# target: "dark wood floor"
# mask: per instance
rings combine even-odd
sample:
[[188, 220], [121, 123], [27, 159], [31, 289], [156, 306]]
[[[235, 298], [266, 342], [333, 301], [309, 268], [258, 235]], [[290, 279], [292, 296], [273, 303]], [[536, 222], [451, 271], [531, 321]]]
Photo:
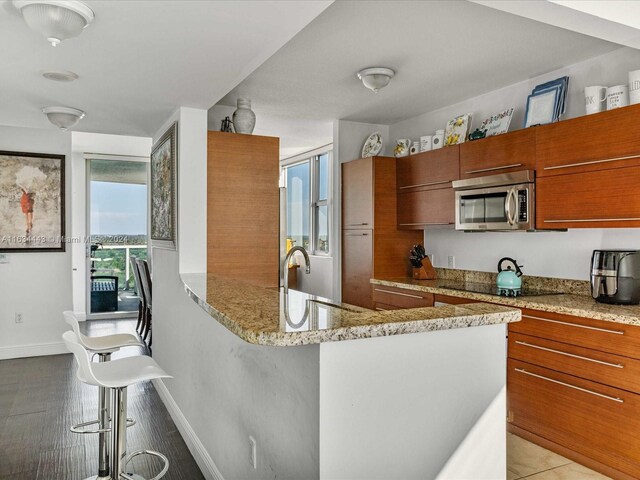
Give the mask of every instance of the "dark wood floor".
[[[97, 435], [77, 435], [68, 431], [72, 424], [97, 418], [97, 388], [83, 384], [76, 379], [76, 366], [71, 354], [0, 361], [0, 480], [81, 480], [97, 473]], [[128, 388], [128, 416], [136, 419], [138, 424], [128, 429], [128, 452], [144, 448], [160, 451], [170, 459], [170, 467], [165, 480], [196, 480], [204, 478], [152, 384], [145, 382]], [[99, 335], [123, 332], [135, 333], [135, 320], [102, 320], [86, 322], [85, 329], [88, 335]], [[134, 472], [149, 479], [157, 473], [161, 462], [153, 458], [136, 457], [132, 463]], [[141, 354], [141, 349], [127, 348], [113, 357]]]

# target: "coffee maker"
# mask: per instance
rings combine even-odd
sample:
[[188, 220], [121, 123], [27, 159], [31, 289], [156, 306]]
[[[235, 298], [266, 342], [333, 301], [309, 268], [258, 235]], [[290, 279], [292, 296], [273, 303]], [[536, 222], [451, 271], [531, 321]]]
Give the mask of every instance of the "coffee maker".
[[598, 302], [612, 304], [640, 304], [640, 250], [595, 250], [592, 255], [591, 264], [591, 277], [592, 297]]

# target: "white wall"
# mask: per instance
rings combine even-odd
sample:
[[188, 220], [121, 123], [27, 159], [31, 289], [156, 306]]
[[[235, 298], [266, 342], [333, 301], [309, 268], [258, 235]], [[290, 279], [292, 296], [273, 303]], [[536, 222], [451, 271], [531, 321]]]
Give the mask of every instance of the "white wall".
[[[592, 250], [602, 248], [625, 248], [640, 249], [640, 229], [575, 229], [565, 233], [493, 233], [471, 234], [448, 230], [426, 230], [425, 235], [425, 245], [427, 252], [435, 254], [435, 266], [446, 267], [448, 255], [454, 255], [456, 268], [486, 271], [495, 271], [499, 259], [504, 256], [512, 256], [524, 265], [525, 274], [585, 280], [589, 280], [589, 263]], [[613, 52], [551, 72], [451, 106], [391, 125], [389, 130], [391, 138], [410, 138], [417, 140], [420, 135], [430, 134], [438, 128], [443, 128], [448, 120], [462, 113], [473, 112], [476, 127], [487, 116], [511, 106], [517, 108], [512, 121], [511, 131], [522, 128], [527, 95], [538, 84], [567, 74], [570, 78], [566, 119], [584, 115], [584, 87], [590, 85], [614, 85], [626, 83], [628, 71], [640, 68], [640, 51], [627, 48], [622, 48]]]
[[[71, 137], [71, 147], [72, 153], [70, 158], [71, 184], [71, 213], [72, 223], [70, 231], [74, 238], [82, 239], [88, 235], [87, 228], [87, 193], [86, 164], [85, 153], [148, 157], [151, 150], [151, 139], [147, 137], [141, 137], [101, 134], [82, 132], [72, 132]], [[71, 245], [72, 257], [73, 310], [82, 315], [86, 314], [87, 306], [87, 263], [86, 252], [87, 244], [83, 242], [78, 242]]]
[[[0, 359], [60, 353], [67, 352], [60, 338], [66, 327], [61, 316], [62, 311], [71, 308], [71, 252], [68, 244], [65, 253], [7, 253], [8, 263], [0, 265]], [[40, 153], [61, 154], [66, 156], [65, 186], [66, 194], [66, 236], [71, 232], [70, 212], [71, 196], [69, 187], [71, 183], [71, 134], [52, 127], [47, 129], [35, 129], [0, 126], [0, 150]], [[23, 324], [15, 324], [15, 312], [23, 313]]]

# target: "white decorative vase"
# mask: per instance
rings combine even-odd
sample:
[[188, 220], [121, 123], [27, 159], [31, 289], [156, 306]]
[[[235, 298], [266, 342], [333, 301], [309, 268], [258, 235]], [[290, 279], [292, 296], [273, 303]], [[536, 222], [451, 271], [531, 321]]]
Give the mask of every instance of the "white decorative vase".
[[237, 109], [233, 114], [233, 119], [232, 117], [234, 128], [236, 133], [251, 134], [254, 130], [256, 119], [255, 113], [251, 109], [251, 101], [240, 97], [237, 101]]

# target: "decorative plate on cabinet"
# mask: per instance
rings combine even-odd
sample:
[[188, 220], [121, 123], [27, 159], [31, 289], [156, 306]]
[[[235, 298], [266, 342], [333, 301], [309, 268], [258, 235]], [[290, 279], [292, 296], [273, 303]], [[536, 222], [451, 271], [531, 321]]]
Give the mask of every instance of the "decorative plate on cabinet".
[[370, 157], [378, 155], [381, 151], [383, 146], [383, 140], [382, 136], [380, 132], [374, 132], [368, 137], [363, 146], [362, 153], [362, 158]]

